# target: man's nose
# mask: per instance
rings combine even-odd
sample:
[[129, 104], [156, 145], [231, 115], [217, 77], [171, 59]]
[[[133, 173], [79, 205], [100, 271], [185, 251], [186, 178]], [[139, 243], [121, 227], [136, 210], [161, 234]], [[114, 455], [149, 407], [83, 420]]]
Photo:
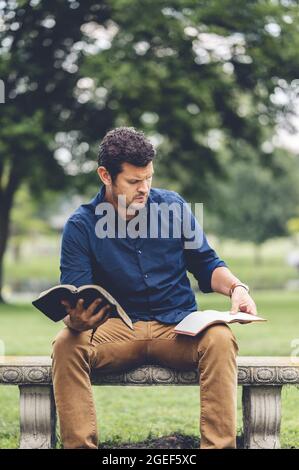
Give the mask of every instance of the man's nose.
[[147, 193], [149, 189], [149, 184], [147, 180], [143, 180], [145, 181], [142, 181], [138, 187], [138, 191], [143, 193]]

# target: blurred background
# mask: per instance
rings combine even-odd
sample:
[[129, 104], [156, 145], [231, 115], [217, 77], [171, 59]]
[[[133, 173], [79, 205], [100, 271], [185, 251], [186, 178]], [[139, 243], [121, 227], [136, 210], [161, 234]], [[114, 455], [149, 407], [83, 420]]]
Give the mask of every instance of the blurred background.
[[[189, 0], [102, 0], [0, 0], [0, 74], [1, 86], [0, 113], [0, 333], [2, 353], [11, 355], [50, 354], [52, 337], [64, 326], [50, 322], [31, 306], [31, 300], [41, 291], [59, 283], [59, 255], [62, 229], [69, 215], [81, 204], [90, 200], [99, 191], [99, 180], [96, 173], [98, 145], [107, 131], [116, 126], [133, 126], [144, 131], [157, 149], [153, 186], [172, 189], [181, 193], [187, 202], [204, 202], [204, 227], [210, 243], [227, 263], [233, 273], [250, 286], [260, 314], [269, 320], [264, 325], [232, 326], [240, 343], [240, 355], [293, 355], [299, 347], [298, 307], [299, 288], [299, 9], [297, 0], [214, 0], [193, 2]], [[150, 436], [163, 436], [170, 431], [198, 436], [198, 392], [196, 388], [183, 391], [191, 409], [179, 404], [176, 388], [165, 388], [160, 392], [158, 405], [154, 390], [124, 390], [120, 400], [110, 406], [114, 391], [95, 390], [98, 408], [111, 409], [100, 422], [103, 441], [139, 441]], [[0, 447], [15, 447], [18, 441], [17, 396], [4, 386], [0, 391], [3, 412], [0, 417]], [[298, 412], [298, 389], [284, 390], [282, 444], [286, 447], [299, 447]], [[216, 294], [204, 295], [198, 292], [196, 283], [191, 279], [201, 308], [229, 309], [229, 299]], [[135, 430], [136, 419], [143, 419], [155, 399], [155, 412], [142, 429]], [[140, 410], [133, 407], [138, 393]]]

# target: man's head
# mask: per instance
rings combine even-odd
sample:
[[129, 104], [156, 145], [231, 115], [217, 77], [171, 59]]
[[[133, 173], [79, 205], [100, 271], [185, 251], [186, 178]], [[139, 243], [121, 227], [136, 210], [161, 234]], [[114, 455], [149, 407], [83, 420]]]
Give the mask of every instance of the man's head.
[[155, 156], [155, 151], [150, 141], [145, 137], [144, 133], [131, 127], [119, 127], [108, 132], [105, 136], [100, 145], [98, 160], [98, 167], [97, 171], [100, 178], [106, 187], [106, 199], [113, 203], [116, 208], [118, 200], [118, 195], [124, 195], [126, 198], [126, 207], [132, 209], [139, 209], [145, 205], [150, 191], [153, 172], [153, 165], [152, 161]]

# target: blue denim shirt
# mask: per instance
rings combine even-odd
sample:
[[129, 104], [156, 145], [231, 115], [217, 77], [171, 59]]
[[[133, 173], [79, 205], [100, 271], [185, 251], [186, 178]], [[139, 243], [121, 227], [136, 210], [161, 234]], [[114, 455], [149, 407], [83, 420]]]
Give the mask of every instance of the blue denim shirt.
[[[200, 290], [205, 293], [212, 292], [211, 283], [212, 272], [217, 267], [226, 265], [210, 246], [203, 231], [189, 208], [189, 215], [194, 233], [199, 234], [201, 242], [195, 247], [186, 249], [186, 240], [196, 239], [191, 237], [187, 239], [183, 232], [180, 237], [173, 236], [165, 239], [160, 232], [156, 238], [147, 236], [134, 238], [128, 234], [124, 237], [99, 237], [96, 230], [97, 222], [104, 216], [96, 211], [97, 206], [105, 201], [105, 186], [103, 186], [95, 197], [89, 202], [80, 206], [69, 218], [65, 224], [62, 237], [60, 267], [60, 284], [72, 284], [77, 287], [87, 284], [99, 284], [112, 294], [130, 317], [133, 322], [155, 320], [168, 324], [180, 322], [189, 313], [199, 309], [186, 272], [191, 272], [198, 282]], [[164, 203], [168, 204], [175, 203], [189, 207], [178, 193], [163, 189], [151, 188], [147, 202], [146, 209], [152, 203]], [[174, 215], [170, 222], [170, 235], [175, 221]], [[151, 223], [149, 215], [147, 216], [149, 231]], [[118, 316], [116, 312], [111, 316]]]

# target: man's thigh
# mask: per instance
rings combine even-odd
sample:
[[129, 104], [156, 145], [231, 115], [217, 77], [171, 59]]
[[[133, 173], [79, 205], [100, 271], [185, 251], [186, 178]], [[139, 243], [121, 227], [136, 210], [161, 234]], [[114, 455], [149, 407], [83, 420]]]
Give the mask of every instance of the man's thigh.
[[148, 360], [155, 364], [176, 369], [184, 370], [193, 369], [199, 365], [199, 360], [206, 348], [210, 345], [214, 348], [215, 346], [219, 356], [227, 346], [238, 349], [236, 338], [228, 325], [222, 324], [212, 325], [196, 336], [191, 336], [174, 333], [175, 324], [169, 325], [163, 324], [159, 322], [151, 322], [151, 335], [152, 339], [148, 349]]
[[159, 322], [151, 322], [151, 341], [148, 348], [148, 361], [151, 363], [182, 370], [194, 369], [198, 364], [198, 337], [193, 337], [175, 333], [174, 330], [176, 324], [172, 324], [170, 325]]
[[147, 322], [135, 322], [133, 331], [119, 318], [110, 318], [105, 323], [98, 327], [93, 337], [91, 345], [92, 351], [92, 367], [108, 373], [113, 372], [120, 372], [134, 368], [145, 363], [149, 338], [148, 333], [148, 326]]

